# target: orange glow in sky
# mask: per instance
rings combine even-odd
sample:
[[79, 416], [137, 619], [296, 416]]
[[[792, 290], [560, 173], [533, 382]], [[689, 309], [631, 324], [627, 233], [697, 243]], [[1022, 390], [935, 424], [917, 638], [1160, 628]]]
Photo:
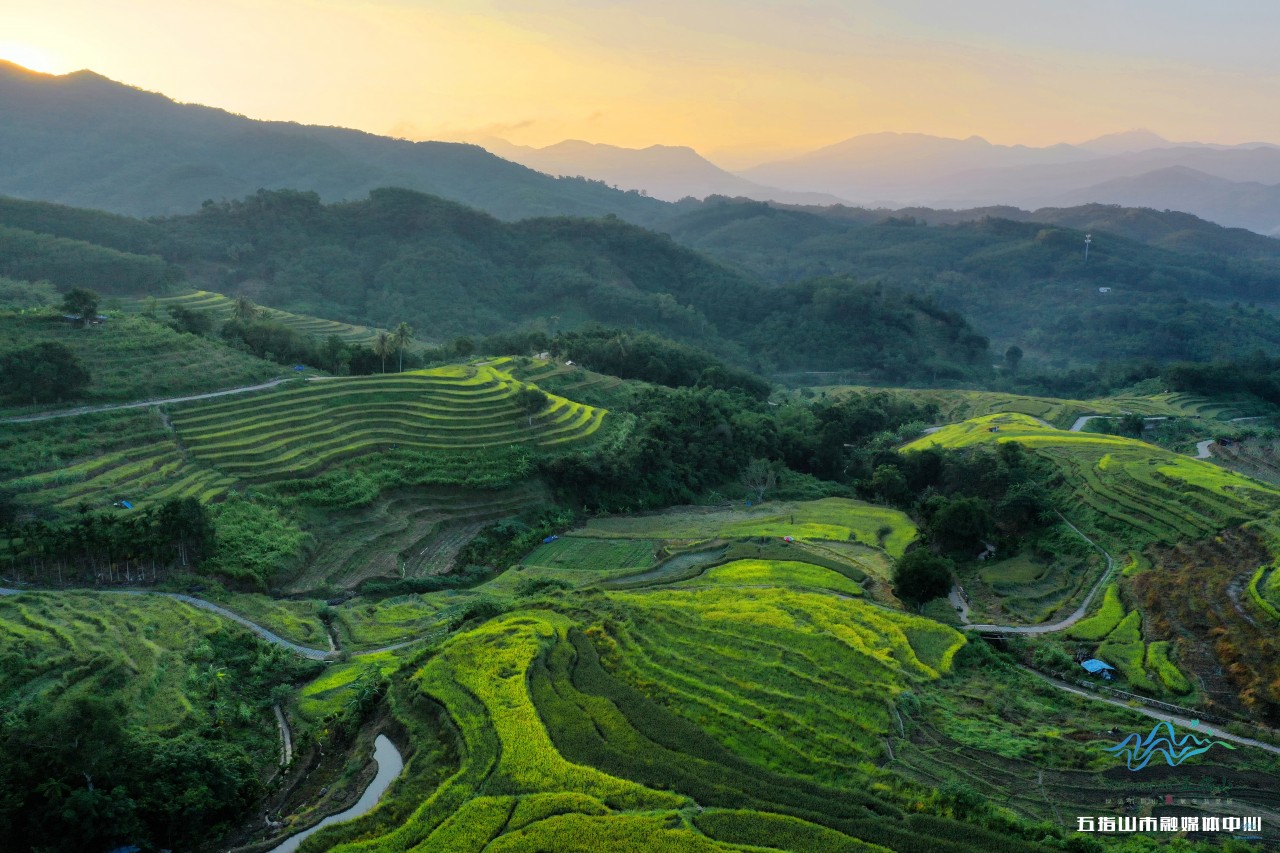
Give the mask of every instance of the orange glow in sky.
[[1172, 138], [1227, 142], [1280, 139], [1280, 112], [1273, 107], [1280, 76], [1280, 4], [1138, 0], [1027, 4], [1024, 0], [895, 0], [645, 0], [170, 0], [20, 0], [0, 7], [0, 56], [35, 69], [58, 72], [82, 68], [184, 101], [221, 107], [253, 117], [345, 126], [413, 138], [476, 139], [489, 135], [532, 146], [576, 138], [628, 146], [688, 144], [732, 167], [882, 129], [960, 137], [976, 134], [1001, 143], [1052, 144], [1143, 126]]

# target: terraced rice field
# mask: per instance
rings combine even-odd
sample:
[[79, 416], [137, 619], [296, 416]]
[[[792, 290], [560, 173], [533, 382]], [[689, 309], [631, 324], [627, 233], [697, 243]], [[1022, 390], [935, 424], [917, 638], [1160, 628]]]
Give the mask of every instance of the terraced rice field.
[[186, 404], [177, 407], [171, 421], [191, 457], [236, 478], [259, 481], [309, 476], [336, 462], [380, 450], [400, 448], [463, 451], [519, 445], [548, 450], [587, 438], [600, 427], [606, 411], [551, 395], [548, 407], [529, 418], [517, 406], [513, 396], [523, 385], [508, 374], [489, 366], [458, 366], [378, 376], [331, 379], [234, 399]]
[[[963, 582], [975, 612], [987, 612], [986, 616], [974, 616], [972, 621], [1001, 623], [1009, 621], [1004, 614], [1012, 615], [1018, 623], [1033, 624], [1048, 621], [1067, 605], [1080, 597], [1095, 578], [1094, 569], [1102, 564], [1095, 551], [1088, 559], [1070, 555], [1062, 555], [1051, 561], [1040, 560], [1025, 552], [1004, 560], [985, 562], [974, 577]], [[987, 611], [980, 610], [985, 604]]]
[[[530, 418], [517, 408], [512, 397], [523, 384], [490, 367], [455, 367], [401, 374], [293, 383], [267, 391], [178, 405], [171, 416], [145, 409], [100, 413], [46, 422], [6, 425], [0, 440], [0, 485], [16, 493], [21, 505], [76, 510], [82, 503], [99, 510], [125, 499], [137, 506], [178, 496], [212, 501], [240, 482], [307, 478], [338, 462], [391, 449], [452, 451], [460, 460], [464, 452], [520, 445], [539, 452], [554, 452], [590, 437], [602, 424], [606, 411], [552, 396], [548, 408]], [[364, 535], [323, 555], [322, 577], [364, 577], [403, 569], [410, 574], [428, 574], [446, 569], [467, 531], [451, 526], [466, 515], [473, 525], [515, 513], [525, 502], [520, 497], [488, 494], [450, 508], [429, 501], [386, 511], [399, 518], [377, 544]], [[393, 545], [378, 551], [386, 565], [366, 570], [364, 558], [373, 544]], [[367, 513], [342, 521], [368, 532]]]
[[[786, 572], [769, 579], [770, 590], [742, 591], [730, 576], [695, 589], [609, 594], [610, 629], [546, 610], [514, 611], [451, 639], [410, 678], [410, 685], [442, 705], [459, 729], [461, 763], [429, 799], [399, 805], [394, 823], [371, 816], [317, 835], [317, 849], [348, 851], [380, 849], [474, 851], [600, 850], [692, 852], [766, 848], [796, 849], [797, 839], [818, 849], [872, 850], [854, 839], [897, 847], [908, 834], [925, 835], [928, 850], [957, 853], [986, 834], [945, 820], [910, 817], [891, 800], [870, 793], [857, 768], [880, 756], [892, 721], [892, 696], [937, 678], [965, 640], [956, 632], [922, 619], [820, 594], [789, 590]], [[1000, 838], [990, 850], [1023, 851], [1035, 846]], [[350, 674], [334, 672], [330, 691]]]
[[[359, 325], [350, 324], [258, 306], [259, 316], [263, 319], [272, 321], [293, 329], [301, 334], [322, 340], [335, 335], [346, 343], [367, 346], [371, 346], [381, 329]], [[156, 298], [157, 314], [166, 317], [169, 306], [180, 306], [189, 310], [208, 313], [221, 322], [232, 318], [237, 300], [219, 293], [199, 290], [190, 293]], [[149, 300], [142, 298], [124, 299], [124, 309], [131, 314], [141, 314], [146, 308]]]
[[1132, 439], [1091, 433], [1074, 433], [1045, 427], [1027, 415], [999, 413], [955, 424], [903, 446], [902, 453], [931, 447], [956, 448], [1014, 440], [1042, 457], [1052, 460], [1062, 475], [1070, 495], [1071, 520], [1098, 536], [1115, 551], [1136, 550], [1149, 543], [1201, 539], [1228, 527], [1268, 515], [1280, 509], [1280, 491], [1239, 474]]
[[285, 588], [290, 592], [305, 592], [327, 584], [348, 589], [371, 577], [417, 577], [448, 572], [461, 548], [487, 523], [517, 515], [545, 500], [545, 492], [536, 486], [528, 485], [502, 490], [428, 489], [386, 495], [361, 510], [336, 513], [315, 523], [317, 545], [303, 573]]
[[83, 504], [94, 509], [108, 508], [118, 500], [127, 500], [139, 507], [166, 499], [192, 497], [206, 502], [220, 495], [235, 482], [233, 477], [201, 465], [185, 454], [155, 410], [138, 410], [89, 415], [61, 421], [6, 425], [0, 441], [0, 451], [11, 455], [9, 463], [0, 466], [0, 485], [16, 494], [23, 505], [74, 510]]
[[1264, 414], [1274, 410], [1255, 401], [1226, 402], [1180, 393], [1166, 393], [1143, 396], [1120, 396], [1082, 400], [1077, 400], [980, 391], [952, 391], [925, 389], [878, 388], [867, 386], [841, 386], [824, 389], [829, 393], [885, 393], [908, 398], [919, 404], [934, 404], [939, 410], [939, 423], [951, 423], [999, 413], [1019, 413], [1042, 419], [1065, 430], [1080, 416], [1093, 414], [1117, 416], [1130, 413], [1148, 416], [1190, 417], [1221, 420]]
[[1211, 447], [1212, 461], [1237, 472], [1280, 488], [1280, 441], [1273, 438], [1258, 437], [1236, 440], [1228, 446], [1217, 444]]

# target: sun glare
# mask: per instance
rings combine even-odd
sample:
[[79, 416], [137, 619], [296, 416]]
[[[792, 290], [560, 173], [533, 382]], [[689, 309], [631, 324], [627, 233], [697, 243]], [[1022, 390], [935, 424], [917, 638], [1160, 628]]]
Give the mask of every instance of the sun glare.
[[30, 70], [43, 73], [60, 73], [62, 69], [62, 64], [59, 59], [49, 52], [43, 49], [30, 44], [4, 41], [0, 43], [0, 59], [20, 65]]

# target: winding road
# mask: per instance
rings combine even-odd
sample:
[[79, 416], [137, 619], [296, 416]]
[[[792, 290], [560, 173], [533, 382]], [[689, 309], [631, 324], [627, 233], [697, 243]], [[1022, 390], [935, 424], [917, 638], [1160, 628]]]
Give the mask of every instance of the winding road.
[[[78, 407], [24, 416], [11, 417], [0, 419], [0, 423], [26, 423], [112, 411], [142, 408], [178, 403], [202, 400], [266, 390], [297, 379], [297, 376], [285, 376], [259, 384], [243, 386], [191, 395], [163, 398], [158, 398], [132, 402]], [[308, 382], [334, 378], [323, 376], [304, 378]]]
[[1260, 749], [1280, 756], [1280, 747], [1261, 741], [1233, 734], [1211, 727], [1200, 721], [1161, 712], [1144, 705], [1134, 705], [1120, 699], [1103, 696], [1052, 677], [1023, 666], [1023, 670], [1034, 675], [1058, 689], [1138, 713], [1157, 720], [1168, 721], [1185, 730], [1190, 728], [1196, 733]]

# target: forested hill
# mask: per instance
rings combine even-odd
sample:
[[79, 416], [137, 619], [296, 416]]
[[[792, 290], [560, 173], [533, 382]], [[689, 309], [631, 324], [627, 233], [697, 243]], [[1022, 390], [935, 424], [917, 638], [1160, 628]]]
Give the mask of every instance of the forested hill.
[[[118, 294], [129, 293], [126, 268], [138, 272], [139, 292], [159, 292], [187, 285], [248, 297], [267, 306], [381, 327], [410, 322], [421, 340], [436, 341], [522, 329], [567, 330], [593, 323], [644, 329], [699, 345], [755, 370], [843, 370], [882, 380], [900, 381], [966, 377], [990, 369], [987, 342], [958, 315], [938, 308], [927, 298], [841, 276], [819, 277], [779, 290], [749, 274], [728, 268], [660, 235], [617, 219], [545, 218], [508, 223], [446, 200], [406, 190], [381, 188], [362, 201], [323, 205], [314, 193], [264, 190], [242, 201], [206, 205], [197, 214], [135, 223], [113, 216], [12, 199], [0, 203], [0, 275], [30, 280], [49, 279], [61, 288], [85, 286]], [[155, 254], [122, 251], [137, 247]]]
[[[680, 203], [681, 214], [662, 227], [678, 241], [781, 285], [818, 275], [856, 273], [861, 279], [933, 296], [940, 305], [968, 317], [1000, 349], [1011, 344], [1052, 360], [1081, 362], [1108, 359], [1200, 360], [1245, 354], [1257, 349], [1280, 352], [1280, 330], [1271, 316], [1252, 306], [1280, 303], [1280, 257], [1272, 239], [1211, 225], [1188, 215], [1093, 207], [1043, 212], [1052, 222], [1018, 221], [1035, 214], [965, 218], [964, 212], [919, 211], [920, 215], [953, 222], [933, 225], [907, 211], [896, 214], [839, 208], [798, 209], [760, 203], [715, 199], [702, 203]], [[1086, 232], [1093, 234], [1089, 260], [1083, 253]]]
[[350, 130], [254, 120], [217, 109], [174, 102], [167, 97], [126, 86], [87, 71], [60, 76], [38, 74], [0, 60], [0, 194], [95, 208], [139, 216], [190, 213], [206, 201], [238, 198], [264, 188], [294, 188], [317, 191], [327, 201], [361, 198], [379, 186], [406, 186], [463, 202], [507, 219], [553, 215], [595, 216], [612, 213], [637, 222], [649, 222], [664, 214], [666, 203], [583, 179], [554, 178], [497, 157], [476, 146], [435, 142], [416, 143]]

